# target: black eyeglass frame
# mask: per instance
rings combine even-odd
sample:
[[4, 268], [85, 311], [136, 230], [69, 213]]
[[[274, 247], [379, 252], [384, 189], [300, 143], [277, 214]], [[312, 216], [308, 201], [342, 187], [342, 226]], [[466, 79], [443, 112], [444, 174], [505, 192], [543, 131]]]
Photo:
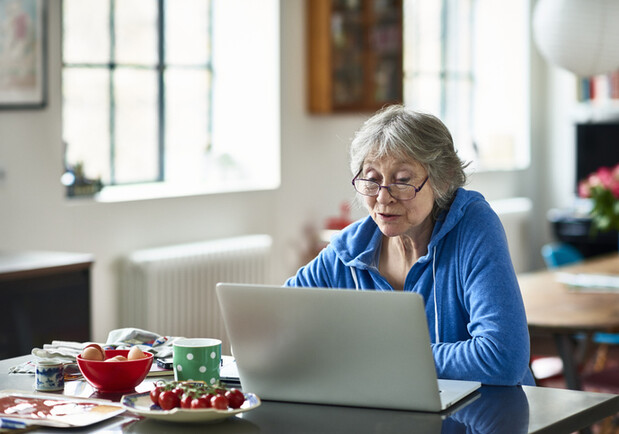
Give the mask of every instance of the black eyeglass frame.
[[[352, 184], [354, 189], [360, 194], [367, 197], [377, 197], [380, 193], [381, 189], [386, 188], [390, 196], [397, 200], [401, 200], [405, 201], [414, 199], [419, 192], [427, 182], [430, 176], [427, 176], [420, 185], [421, 186], [417, 187], [411, 184], [401, 183], [392, 183], [384, 186], [374, 181], [362, 178], [358, 178], [361, 171], [352, 179]], [[400, 185], [401, 186], [412, 187], [415, 192], [413, 196], [409, 198], [405, 199], [399, 198], [394, 195], [391, 190], [391, 187]], [[362, 192], [358, 190], [355, 184], [356, 180], [367, 182], [374, 184], [378, 186], [378, 191], [374, 194], [367, 194]]]

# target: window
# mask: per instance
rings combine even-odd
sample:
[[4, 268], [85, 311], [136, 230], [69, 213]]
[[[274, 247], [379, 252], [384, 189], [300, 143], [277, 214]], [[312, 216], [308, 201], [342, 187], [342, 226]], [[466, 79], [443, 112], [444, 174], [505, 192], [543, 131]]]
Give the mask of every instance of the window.
[[524, 168], [530, 163], [528, 105], [529, 101], [528, 60], [528, 2], [513, 0], [498, 2], [490, 0], [405, 0], [404, 100], [408, 105], [438, 115], [450, 129], [461, 158], [472, 162], [474, 168], [482, 170], [507, 170]]
[[[248, 83], [229, 83], [247, 76], [249, 60], [263, 67], [254, 76], [264, 79], [265, 88], [273, 90], [272, 82], [280, 77], [273, 71], [278, 67], [277, 31], [253, 33], [254, 42], [238, 33], [245, 20], [238, 15], [248, 15], [258, 22], [262, 19], [277, 29], [278, 11], [274, 0], [268, 0], [259, 8], [246, 0], [63, 0], [63, 138], [65, 142], [65, 165], [69, 171], [64, 178], [69, 194], [94, 193], [99, 179], [104, 189], [97, 197], [101, 200], [122, 200], [123, 194], [127, 199], [250, 189], [273, 188], [279, 184], [279, 170], [277, 130], [278, 114], [276, 104], [264, 104], [265, 112], [254, 116], [259, 125], [249, 132], [230, 129], [230, 124], [240, 124], [232, 108], [244, 98], [258, 98], [260, 91], [248, 89]], [[274, 92], [270, 98], [277, 102], [279, 93]], [[243, 30], [250, 29], [257, 24], [249, 23]], [[258, 158], [255, 149], [261, 149]]]

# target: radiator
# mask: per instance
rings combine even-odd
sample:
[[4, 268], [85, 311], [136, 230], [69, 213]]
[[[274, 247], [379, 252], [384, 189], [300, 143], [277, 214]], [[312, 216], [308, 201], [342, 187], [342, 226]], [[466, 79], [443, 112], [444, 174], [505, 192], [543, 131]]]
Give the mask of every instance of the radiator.
[[532, 215], [532, 203], [530, 199], [526, 198], [512, 198], [508, 199], [497, 200], [489, 202], [498, 215], [504, 227], [514, 268], [517, 273], [531, 271], [532, 263], [530, 251], [530, 227]]
[[166, 336], [199, 337], [217, 338], [222, 340], [222, 354], [230, 354], [230, 343], [224, 326], [215, 291], [217, 282], [252, 283], [269, 283], [272, 240], [267, 234], [246, 236], [135, 251], [120, 261], [120, 321], [122, 327], [136, 327]]

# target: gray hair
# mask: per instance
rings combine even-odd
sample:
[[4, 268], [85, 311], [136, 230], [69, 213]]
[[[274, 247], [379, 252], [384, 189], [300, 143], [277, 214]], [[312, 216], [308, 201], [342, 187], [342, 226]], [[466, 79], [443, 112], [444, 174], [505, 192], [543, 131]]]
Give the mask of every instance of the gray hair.
[[382, 109], [365, 122], [355, 135], [350, 146], [350, 168], [354, 177], [360, 172], [367, 157], [380, 158], [387, 155], [405, 160], [412, 159], [421, 164], [427, 172], [435, 197], [434, 215], [435, 219], [441, 211], [449, 207], [458, 188], [465, 186], [467, 179], [464, 170], [468, 164], [460, 160], [455, 149], [451, 133], [441, 120], [432, 115], [414, 111], [402, 105], [392, 105]]

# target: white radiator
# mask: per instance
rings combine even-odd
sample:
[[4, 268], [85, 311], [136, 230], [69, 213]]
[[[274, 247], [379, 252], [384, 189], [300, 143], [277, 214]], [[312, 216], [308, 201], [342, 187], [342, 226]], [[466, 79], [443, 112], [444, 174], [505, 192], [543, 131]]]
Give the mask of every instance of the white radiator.
[[250, 283], [269, 283], [272, 240], [268, 235], [252, 235], [240, 237], [142, 250], [134, 252], [121, 261], [120, 274], [120, 321], [122, 327], [135, 327], [167, 336], [200, 337], [218, 338], [222, 340], [222, 354], [230, 354], [230, 346], [221, 315], [214, 287], [219, 282]]
[[530, 229], [532, 214], [532, 203], [530, 199], [521, 197], [491, 201], [490, 203], [492, 207], [498, 215], [504, 227], [514, 268], [517, 273], [531, 271], [532, 264], [530, 250]]

